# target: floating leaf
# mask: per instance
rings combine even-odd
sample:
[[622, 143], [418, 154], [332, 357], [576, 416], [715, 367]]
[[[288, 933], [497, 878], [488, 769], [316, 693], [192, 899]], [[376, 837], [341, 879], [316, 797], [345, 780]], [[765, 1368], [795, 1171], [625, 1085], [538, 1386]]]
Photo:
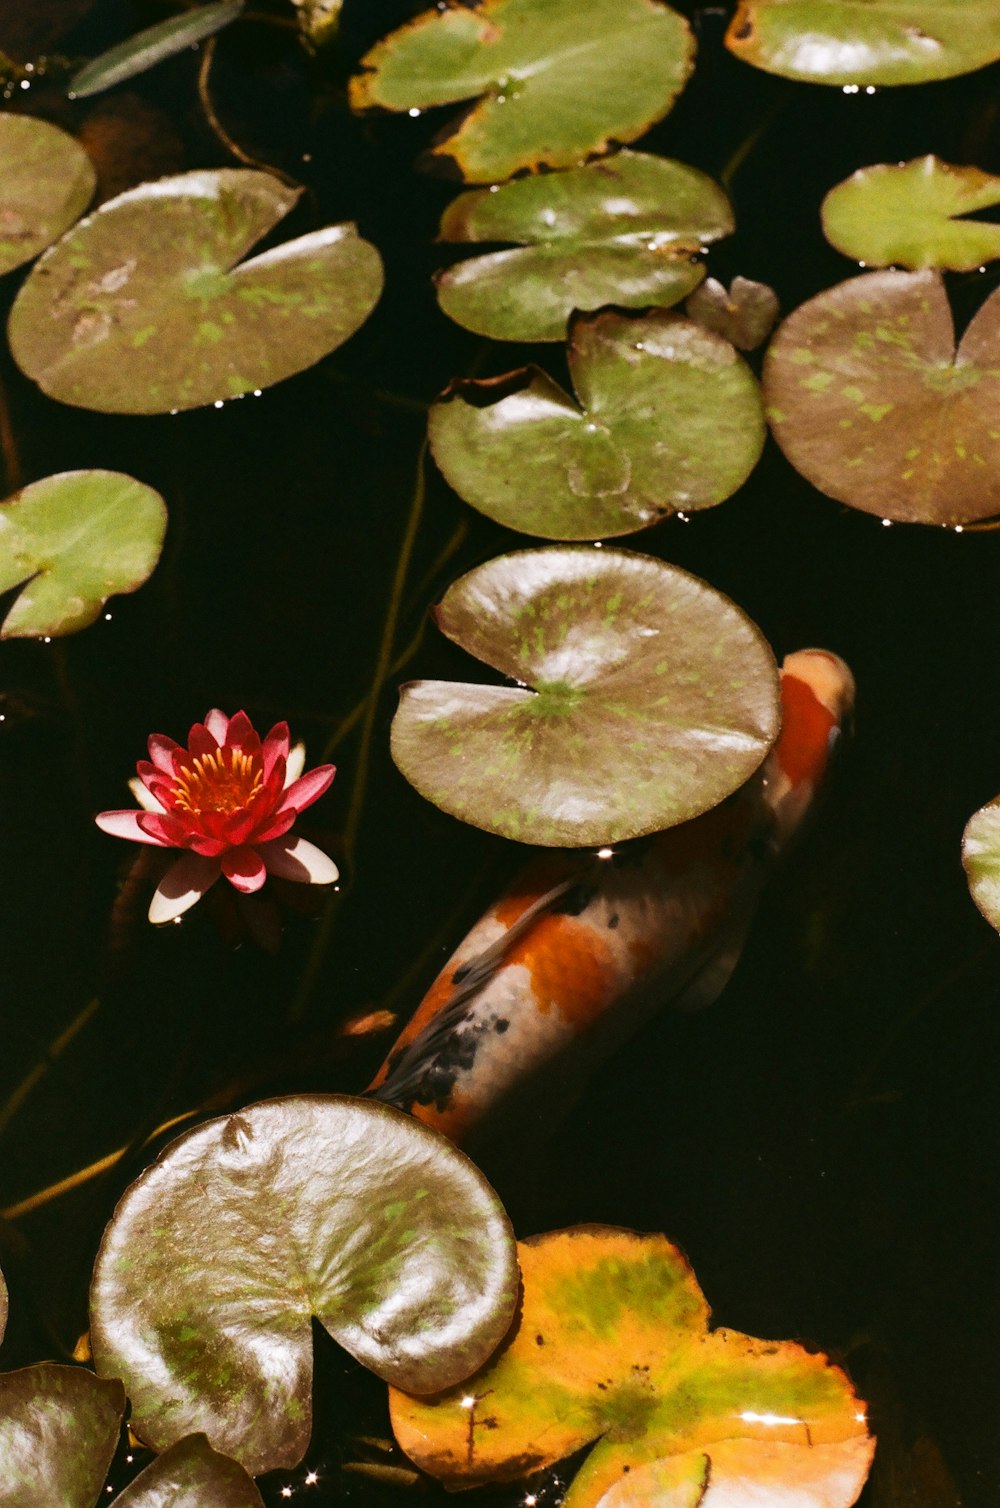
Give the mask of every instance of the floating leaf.
[[588, 0], [583, 12], [579, 0], [482, 0], [426, 11], [379, 43], [361, 60], [364, 71], [351, 79], [350, 96], [354, 109], [418, 110], [459, 101], [477, 101], [433, 149], [435, 156], [451, 159], [468, 182], [496, 182], [524, 168], [571, 166], [617, 142], [632, 141], [668, 112], [693, 66], [694, 43], [686, 20], [656, 0]]
[[78, 70], [69, 82], [68, 91], [71, 98], [85, 98], [106, 90], [149, 69], [219, 31], [237, 18], [245, 7], [246, 0], [219, 0], [217, 2], [186, 10], [138, 33], [125, 42], [110, 49]]
[[120, 1381], [102, 1381], [83, 1368], [43, 1364], [0, 1375], [0, 1508], [25, 1508], [29, 1505], [49, 1505], [53, 1508], [95, 1508], [117, 1445], [126, 1398]]
[[774, 291], [768, 285], [736, 275], [728, 292], [718, 280], [710, 277], [696, 289], [686, 301], [685, 308], [688, 315], [706, 328], [715, 331], [741, 350], [753, 350], [763, 343], [770, 333], [778, 317], [779, 303]]
[[418, 1465], [454, 1489], [518, 1477], [556, 1463], [590, 1443], [593, 1448], [563, 1499], [565, 1508], [733, 1508], [758, 1502], [775, 1508], [846, 1508], [855, 1502], [867, 1475], [874, 1443], [867, 1433], [864, 1412], [842, 1371], [794, 1343], [757, 1340], [730, 1330], [708, 1330], [709, 1312], [688, 1263], [665, 1238], [604, 1227], [576, 1227], [519, 1244], [524, 1294], [520, 1318], [508, 1346], [473, 1379], [433, 1400], [417, 1400], [393, 1390], [390, 1407], [397, 1440]]
[[450, 1385], [474, 1370], [491, 1353], [510, 1323], [518, 1285], [513, 1243], [501, 1205], [476, 1168], [444, 1138], [381, 1103], [335, 1096], [299, 1096], [266, 1102], [201, 1127], [173, 1143], [127, 1192], [103, 1238], [92, 1289], [92, 1343], [99, 1372], [123, 1377], [132, 1401], [132, 1428], [157, 1450], [197, 1431], [253, 1473], [298, 1463], [307, 1446], [311, 1427], [311, 1317], [315, 1316], [351, 1354], [382, 1377], [421, 1393]]
[[93, 195], [97, 174], [87, 154], [74, 138], [44, 120], [0, 112], [0, 275], [36, 257], [83, 214]]
[[828, 192], [821, 207], [824, 235], [842, 253], [871, 266], [900, 265], [911, 269], [940, 268], [966, 272], [1000, 256], [1000, 225], [954, 218], [1000, 204], [1000, 179], [973, 167], [953, 167], [931, 154], [903, 164], [880, 164], [860, 169]]
[[962, 843], [962, 859], [973, 900], [986, 919], [1000, 932], [1000, 796], [974, 814], [965, 827]]
[[579, 403], [536, 367], [488, 381], [455, 383], [430, 409], [429, 436], [434, 457], [451, 486], [474, 507], [508, 527], [554, 539], [598, 539], [635, 532], [677, 512], [711, 507], [729, 497], [745, 481], [761, 454], [765, 428], [757, 380], [727, 341], [679, 315], [656, 311], [639, 318], [608, 312], [574, 321], [567, 357]]
[[779, 329], [769, 349], [764, 372], [765, 399], [775, 436], [791, 463], [821, 491], [853, 507], [895, 520], [952, 525], [1000, 512], [1000, 292], [995, 292], [975, 314], [956, 350], [950, 307], [938, 272], [879, 272], [855, 278], [829, 289], [796, 310]]
[[495, 339], [531, 341], [564, 339], [570, 313], [612, 304], [635, 308], [673, 305], [693, 289], [705, 274], [695, 252], [733, 230], [732, 210], [725, 194], [707, 175], [682, 163], [623, 150], [614, 156], [567, 171], [521, 178], [492, 191], [479, 189], [460, 194], [441, 219], [440, 240], [456, 242], [521, 243], [514, 248], [471, 259], [444, 272], [437, 278], [438, 300], [444, 312], [461, 325]]
[[985, 66], [1000, 57], [1000, 7], [992, 0], [893, 0], [742, 0], [726, 34], [726, 45], [740, 59], [766, 71], [796, 79], [834, 85], [893, 85], [919, 83], [959, 75]]
[[27, 486], [0, 505], [0, 593], [27, 582], [3, 623], [0, 638], [53, 636], [71, 633], [92, 623], [110, 596], [134, 591], [146, 581], [159, 559], [168, 515], [161, 495], [125, 474], [96, 470], [56, 474]]
[[203, 1434], [195, 1434], [182, 1440], [161, 1455], [115, 1498], [116, 1508], [263, 1508], [262, 1499], [251, 1478], [237, 1462], [212, 1450]]
[[191, 408], [264, 388], [312, 365], [346, 340], [374, 308], [383, 285], [379, 253], [348, 224], [323, 228], [240, 263], [240, 259], [290, 211], [300, 194], [264, 172], [225, 169], [192, 172], [141, 185], [109, 201], [80, 223], [33, 268], [12, 309], [8, 334], [16, 361], [47, 393], [63, 402], [107, 412], [152, 413]]
[[523, 842], [549, 846], [581, 846], [615, 842], [680, 823], [717, 804], [754, 773], [778, 732], [778, 686], [773, 655], [757, 629], [732, 602], [697, 578], [655, 559], [615, 550], [552, 548], [504, 555], [467, 574], [450, 588], [436, 613], [441, 631], [473, 655], [520, 684], [511, 686], [420, 681], [405, 686], [392, 729], [392, 756], [407, 779], [430, 801], [466, 822]]

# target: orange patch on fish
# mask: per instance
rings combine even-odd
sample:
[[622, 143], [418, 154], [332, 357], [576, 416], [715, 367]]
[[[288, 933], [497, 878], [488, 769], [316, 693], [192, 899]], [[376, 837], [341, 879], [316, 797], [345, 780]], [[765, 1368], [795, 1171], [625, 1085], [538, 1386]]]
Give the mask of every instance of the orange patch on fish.
[[779, 741], [774, 751], [782, 771], [793, 786], [807, 781], [816, 786], [828, 761], [830, 734], [837, 721], [833, 713], [819, 700], [811, 687], [795, 676], [786, 674], [782, 682], [783, 726]]
[[541, 1014], [554, 1008], [563, 1019], [582, 1030], [598, 1017], [620, 990], [621, 980], [610, 951], [593, 928], [573, 917], [548, 913], [510, 948], [507, 963], [524, 965], [529, 970], [533, 1003]]
[[390, 1070], [393, 1057], [412, 1040], [449, 1000], [454, 990], [452, 979], [453, 965], [449, 965], [433, 982], [415, 1014], [399, 1036], [390, 1054], [368, 1086], [368, 1093], [382, 1084]]
[[408, 1108], [409, 1113], [424, 1124], [439, 1131], [444, 1135], [457, 1142], [479, 1118], [479, 1108], [472, 1096], [461, 1092], [453, 1087], [448, 1096], [447, 1103], [441, 1108], [433, 1104], [412, 1103]]

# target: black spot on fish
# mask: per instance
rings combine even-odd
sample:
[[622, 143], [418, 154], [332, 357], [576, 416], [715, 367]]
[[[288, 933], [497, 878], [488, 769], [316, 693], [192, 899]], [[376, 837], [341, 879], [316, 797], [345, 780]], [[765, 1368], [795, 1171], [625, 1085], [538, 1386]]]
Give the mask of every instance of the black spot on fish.
[[607, 925], [609, 929], [613, 930], [618, 927], [620, 919], [618, 913], [612, 913], [608, 919]]
[[467, 978], [471, 971], [472, 967], [472, 961], [461, 966], [453, 973], [451, 981], [453, 985], [457, 985]]
[[552, 907], [553, 913], [574, 916], [580, 915], [592, 901], [597, 891], [598, 885], [578, 883], [565, 892]]
[[544, 1346], [544, 1337], [540, 1334], [536, 1334], [536, 1345], [540, 1346]]
[[499, 1019], [494, 1022], [494, 1032], [499, 1035], [505, 1033], [509, 1028], [510, 1022], [505, 1019]]

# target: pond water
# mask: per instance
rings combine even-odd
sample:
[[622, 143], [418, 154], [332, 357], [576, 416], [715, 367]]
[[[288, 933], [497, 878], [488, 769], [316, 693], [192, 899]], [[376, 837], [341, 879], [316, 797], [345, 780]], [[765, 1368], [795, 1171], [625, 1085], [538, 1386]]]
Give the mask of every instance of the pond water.
[[[4, 1366], [68, 1357], [86, 1325], [86, 1290], [97, 1242], [118, 1196], [168, 1138], [147, 1139], [170, 1118], [287, 1092], [361, 1089], [386, 1049], [386, 1035], [344, 1043], [337, 1026], [366, 1010], [410, 1011], [448, 953], [524, 857], [517, 847], [460, 825], [422, 801], [391, 765], [387, 736], [398, 684], [408, 676], [466, 677], [470, 661], [428, 626], [427, 608], [464, 569], [529, 542], [470, 511], [422, 458], [423, 406], [457, 374], [493, 375], [534, 359], [565, 381], [562, 348], [501, 348], [459, 330], [438, 311], [429, 276], [448, 256], [432, 240], [454, 185], [412, 169], [442, 118], [352, 120], [289, 30], [243, 25], [220, 41], [212, 84], [217, 109], [249, 152], [310, 185], [287, 231], [353, 218], [386, 259], [386, 295], [358, 335], [315, 369], [257, 397], [170, 418], [100, 417], [46, 400], [0, 350], [7, 485], [87, 465], [121, 469], [159, 489], [170, 508], [166, 553], [150, 582], [77, 637], [0, 645], [0, 823], [5, 926], [0, 1071], [0, 1204], [8, 1208], [126, 1147], [114, 1165], [0, 1226], [0, 1261], [13, 1295]], [[817, 494], [769, 443], [762, 464], [730, 502], [626, 542], [702, 575], [747, 610], [779, 654], [814, 643], [844, 655], [858, 679], [856, 723], [817, 819], [770, 884], [736, 976], [716, 1006], [692, 1017], [665, 1013], [604, 1070], [568, 1120], [513, 1159], [499, 1145], [485, 1164], [521, 1235], [591, 1221], [665, 1232], [687, 1252], [720, 1325], [815, 1344], [842, 1362], [867, 1401], [880, 1442], [866, 1508], [994, 1508], [1000, 1493], [1000, 1262], [997, 1067], [1000, 1062], [1000, 942], [970, 902], [958, 855], [963, 823], [999, 790], [1000, 533], [883, 525]], [[930, 153], [1000, 172], [1000, 70], [870, 96], [788, 83], [741, 66], [721, 46], [729, 8], [688, 6], [701, 45], [697, 72], [674, 110], [640, 145], [721, 175], [729, 164], [738, 232], [710, 252], [712, 275], [757, 277], [777, 289], [784, 312], [854, 271], [821, 237], [819, 198], [857, 166]], [[314, 916], [291, 915], [276, 956], [238, 942], [214, 903], [161, 932], [147, 926], [141, 886], [118, 887], [134, 856], [93, 827], [94, 811], [128, 803], [124, 786], [151, 730], [179, 736], [211, 705], [246, 709], [260, 726], [286, 716], [316, 762], [331, 751], [339, 777], [304, 829], [342, 862], [342, 887]], [[83, 133], [112, 185], [182, 167], [230, 164], [198, 105], [195, 60], [185, 55], [110, 96], [74, 105], [44, 80], [11, 103]], [[403, 1464], [360, 1441], [388, 1435], [384, 1387], [319, 1340], [315, 1441], [302, 1467], [261, 1481], [266, 1502], [369, 1504], [447, 1499], [343, 1469], [357, 1460]], [[2, 0], [0, 48], [23, 60], [44, 52], [86, 57], [164, 14], [138, 0], [50, 0], [29, 17], [18, 0]], [[384, 687], [368, 748], [354, 712], [371, 689], [399, 551], [422, 467], [428, 490], [394, 641], [409, 656]], [[345, 45], [353, 57], [415, 8], [347, 0]], [[948, 282], [960, 325], [997, 281], [996, 266]], [[16, 1105], [8, 1099], [49, 1052], [58, 1054]], [[473, 1493], [468, 1501], [523, 1502], [522, 1489]], [[0, 282], [5, 309], [22, 281], [18, 272]], [[559, 1502], [558, 1482], [534, 1487], [540, 1503]]]

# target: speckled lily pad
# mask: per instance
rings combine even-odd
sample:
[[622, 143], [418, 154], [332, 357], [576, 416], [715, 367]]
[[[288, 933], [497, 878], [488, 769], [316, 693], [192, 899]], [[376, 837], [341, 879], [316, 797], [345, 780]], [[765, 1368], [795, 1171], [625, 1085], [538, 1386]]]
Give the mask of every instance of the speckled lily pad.
[[96, 179], [95, 170], [86, 152], [72, 136], [43, 120], [0, 112], [0, 275], [22, 265], [43, 251], [83, 214], [93, 195]]
[[114, 1501], [119, 1508], [263, 1508], [263, 1501], [249, 1474], [236, 1461], [212, 1450], [203, 1434], [187, 1437], [166, 1451], [145, 1469]]
[[612, 843], [682, 822], [715, 805], [752, 775], [779, 731], [778, 684], [773, 655], [753, 623], [724, 595], [680, 569], [636, 553], [578, 548], [544, 548], [502, 556], [472, 571], [449, 589], [436, 613], [439, 628], [464, 649], [518, 684], [499, 685], [420, 681], [405, 686], [392, 729], [392, 754], [398, 766], [419, 792], [446, 812], [487, 830], [531, 844], [572, 847]]
[[125, 1397], [120, 1381], [99, 1379], [84, 1368], [43, 1364], [0, 1375], [0, 1508], [28, 1508], [28, 1504], [52, 1508], [95, 1508], [118, 1442]]
[[1000, 204], [1000, 178], [973, 167], [955, 167], [930, 154], [907, 163], [878, 165], [862, 168], [827, 193], [821, 210], [824, 233], [831, 244], [846, 255], [873, 267], [896, 265], [912, 269], [937, 268], [959, 271], [971, 270], [1000, 256], [1000, 226], [960, 217]]
[[348, 224], [325, 227], [242, 262], [247, 252], [290, 211], [300, 195], [268, 174], [249, 170], [224, 169], [187, 173], [140, 185], [105, 203], [46, 254], [31, 272], [12, 309], [9, 325], [11, 348], [18, 365], [48, 394], [66, 403], [107, 412], [154, 413], [196, 407], [264, 388], [314, 364], [346, 340], [365, 319], [381, 295], [382, 271], [378, 252]]

